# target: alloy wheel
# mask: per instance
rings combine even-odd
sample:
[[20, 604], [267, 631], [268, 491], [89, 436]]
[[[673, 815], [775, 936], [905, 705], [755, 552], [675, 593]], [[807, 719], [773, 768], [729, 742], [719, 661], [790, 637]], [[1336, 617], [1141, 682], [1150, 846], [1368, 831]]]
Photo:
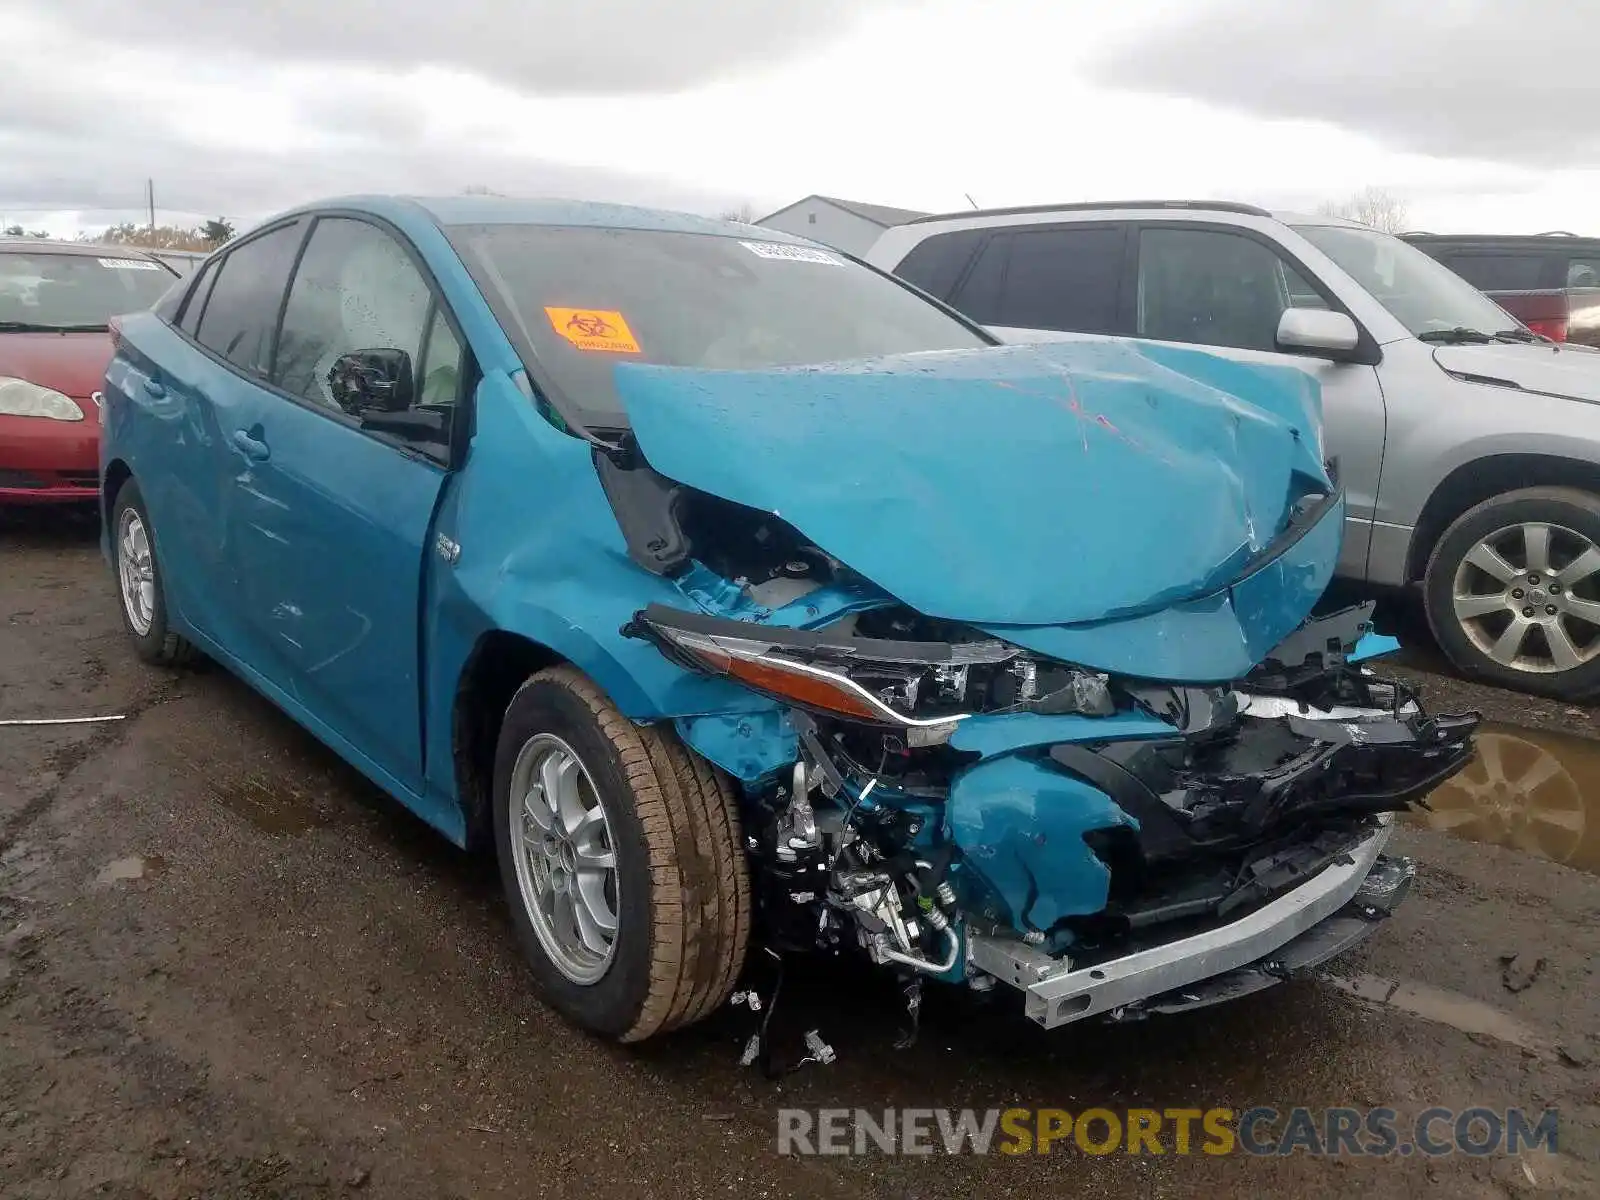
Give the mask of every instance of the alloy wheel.
[[1524, 522], [1500, 528], [1475, 544], [1458, 564], [1452, 584], [1451, 604], [1460, 629], [1478, 650], [1497, 663], [1517, 671], [1548, 674], [1572, 670], [1600, 657], [1600, 550], [1590, 538], [1567, 527], [1545, 522]]
[[589, 771], [569, 744], [552, 734], [539, 733], [524, 743], [513, 767], [508, 815], [511, 850], [522, 901], [543, 951], [561, 973], [577, 985], [592, 985], [604, 975], [615, 955], [618, 926], [618, 875], [610, 822]]
[[121, 598], [126, 616], [134, 632], [141, 637], [149, 634], [154, 617], [155, 587], [153, 560], [148, 532], [139, 513], [134, 508], [124, 508], [119, 518], [117, 538], [117, 564]]

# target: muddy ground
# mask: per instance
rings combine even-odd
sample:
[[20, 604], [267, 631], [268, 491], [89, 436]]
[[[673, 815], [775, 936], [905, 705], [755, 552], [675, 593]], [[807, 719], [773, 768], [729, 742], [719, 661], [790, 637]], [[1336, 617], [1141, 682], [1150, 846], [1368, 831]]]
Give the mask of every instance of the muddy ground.
[[[531, 998], [489, 862], [454, 850], [219, 668], [170, 675], [138, 663], [122, 635], [92, 521], [22, 514], [0, 522], [0, 718], [127, 714], [122, 722], [62, 727], [0, 726], [0, 1196], [474, 1197], [488, 1195], [991, 1197], [1056, 1195], [1239, 1196], [1600, 1195], [1600, 914], [1598, 770], [1586, 775], [1591, 712], [1470, 687], [1441, 677], [1424, 651], [1412, 671], [1434, 706], [1478, 706], [1503, 723], [1498, 762], [1429, 819], [1451, 832], [1407, 828], [1397, 839], [1421, 864], [1414, 898], [1331, 979], [1297, 980], [1238, 1003], [1181, 1018], [1043, 1033], [1016, 1016], [933, 998], [916, 1047], [895, 1051], [896, 1010], [869, 977], [847, 970], [790, 979], [780, 1014], [792, 1032], [819, 1027], [839, 1058], [770, 1083], [736, 1062], [749, 1017], [731, 1009], [706, 1025], [638, 1050], [604, 1046], [564, 1025]], [[779, 1107], [1336, 1106], [1559, 1108], [1558, 1154], [1352, 1159], [1089, 1155], [794, 1158], [775, 1154]], [[1474, 845], [1451, 833], [1510, 842]], [[1508, 977], [1501, 956], [1522, 955]]]

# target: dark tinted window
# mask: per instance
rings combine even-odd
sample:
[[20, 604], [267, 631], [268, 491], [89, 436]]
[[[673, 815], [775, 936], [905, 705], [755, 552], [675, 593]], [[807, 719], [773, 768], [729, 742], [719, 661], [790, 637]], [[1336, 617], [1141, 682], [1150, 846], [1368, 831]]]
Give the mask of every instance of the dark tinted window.
[[1545, 258], [1539, 255], [1483, 254], [1459, 252], [1444, 257], [1445, 264], [1480, 291], [1530, 290], [1542, 287]]
[[1137, 333], [1152, 339], [1270, 351], [1275, 349], [1278, 322], [1290, 302], [1287, 268], [1278, 254], [1262, 243], [1244, 236], [1215, 230], [1164, 228], [1140, 232], [1137, 307]]
[[964, 230], [929, 237], [914, 247], [895, 270], [895, 274], [932, 295], [948, 302], [975, 250], [987, 231], [983, 230]]
[[992, 239], [962, 293], [964, 310], [982, 323], [998, 326], [1091, 333], [1120, 333], [1118, 322], [1119, 295], [1123, 271], [1125, 233], [1122, 226], [1090, 226], [1055, 229], [1015, 229]]
[[616, 427], [626, 422], [614, 387], [615, 368], [626, 361], [735, 371], [987, 346], [990, 340], [891, 277], [823, 249], [761, 240], [670, 231], [516, 225], [455, 226], [446, 231], [509, 336], [566, 419], [590, 426]]
[[329, 407], [337, 407], [330, 389], [329, 373], [338, 357], [360, 350], [397, 349], [408, 354], [414, 371], [419, 369], [432, 296], [428, 284], [404, 248], [388, 232], [366, 222], [342, 218], [324, 218], [317, 221], [295, 276], [283, 317], [274, 381], [285, 390]]
[[303, 231], [298, 222], [272, 231], [238, 246], [223, 258], [200, 320], [196, 340], [243, 370], [265, 376], [270, 368], [273, 334], [285, 287]]
[[180, 328], [191, 336], [195, 334], [210, 289], [215, 280], [217, 263], [213, 260], [205, 264], [189, 291], [186, 301], [181, 309], [178, 323]]

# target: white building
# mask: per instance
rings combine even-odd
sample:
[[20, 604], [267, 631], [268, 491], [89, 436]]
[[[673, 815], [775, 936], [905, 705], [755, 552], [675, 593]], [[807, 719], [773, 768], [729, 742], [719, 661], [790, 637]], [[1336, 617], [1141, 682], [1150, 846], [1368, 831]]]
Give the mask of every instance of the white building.
[[886, 228], [906, 223], [926, 213], [817, 195], [811, 195], [759, 219], [755, 224], [811, 239], [857, 256], [864, 254]]

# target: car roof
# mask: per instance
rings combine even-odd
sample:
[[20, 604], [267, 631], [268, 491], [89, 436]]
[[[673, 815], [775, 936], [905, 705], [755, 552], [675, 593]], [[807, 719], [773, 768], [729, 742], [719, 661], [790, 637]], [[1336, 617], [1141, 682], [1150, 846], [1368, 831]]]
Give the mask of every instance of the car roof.
[[550, 198], [525, 198], [464, 194], [444, 197], [369, 195], [340, 197], [302, 206], [292, 212], [297, 213], [344, 209], [394, 219], [402, 209], [421, 210], [438, 225], [528, 225], [627, 229], [690, 233], [749, 238], [799, 245], [813, 245], [812, 241], [776, 230], [687, 213], [620, 204]]
[[1366, 228], [1357, 222], [1331, 215], [1276, 211], [1241, 202], [1217, 200], [1141, 199], [1131, 200], [1079, 202], [959, 211], [922, 217], [897, 228], [946, 224], [991, 226], [1001, 224], [1006, 217], [1048, 219], [1058, 214], [1069, 219], [1091, 220], [1104, 214], [1156, 213], [1173, 218], [1213, 219], [1230, 216], [1278, 221], [1290, 225], [1321, 225]]
[[1600, 238], [1579, 235], [1563, 231], [1553, 231], [1544, 233], [1500, 235], [1490, 234], [1439, 234], [1422, 231], [1412, 231], [1401, 235], [1409, 241], [1434, 244], [1477, 245], [1519, 247], [1544, 247], [1587, 250], [1600, 243]]
[[0, 238], [0, 253], [13, 252], [31, 252], [103, 258], [112, 257], [151, 261], [157, 261], [154, 255], [145, 249], [119, 245], [104, 245], [96, 243], [64, 242], [44, 239], [14, 238]]

